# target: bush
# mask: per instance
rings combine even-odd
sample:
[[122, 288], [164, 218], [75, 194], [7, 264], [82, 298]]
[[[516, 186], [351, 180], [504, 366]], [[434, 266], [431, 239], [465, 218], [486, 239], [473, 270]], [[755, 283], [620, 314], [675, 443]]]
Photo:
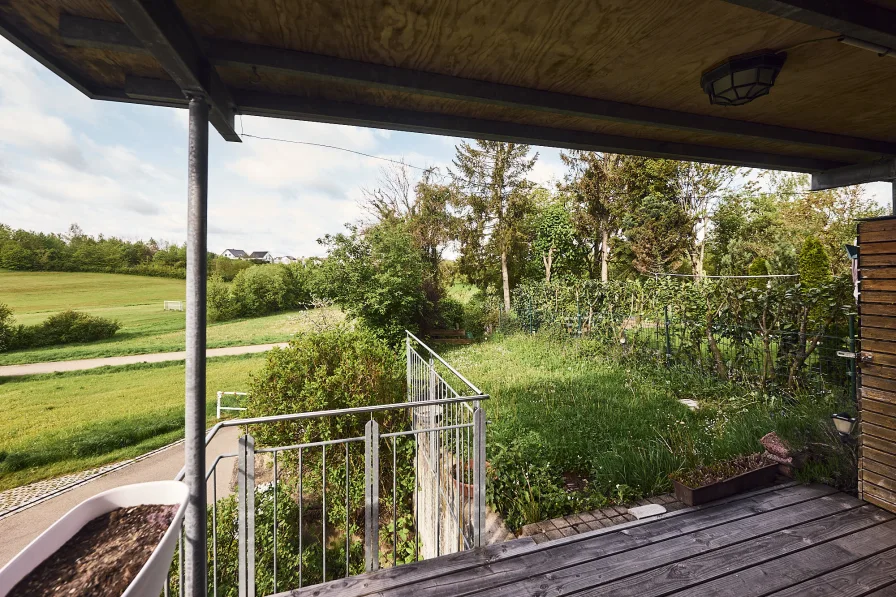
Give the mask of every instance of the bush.
[[120, 328], [120, 324], [116, 321], [90, 315], [76, 311], [68, 310], [52, 316], [40, 324], [32, 326], [20, 326], [16, 331], [16, 337], [14, 343], [14, 349], [30, 348], [62, 344], [89, 342], [111, 338]]
[[830, 259], [821, 243], [815, 237], [808, 237], [804, 243], [799, 255], [799, 277], [800, 283], [804, 289], [818, 288], [828, 282], [832, 279], [830, 268]]
[[216, 274], [209, 280], [207, 288], [207, 315], [210, 322], [226, 321], [236, 316], [237, 309], [229, 286], [222, 277]]
[[438, 303], [437, 308], [438, 324], [447, 328], [461, 328], [464, 324], [464, 315], [465, 309], [463, 303], [449, 297], [443, 297]]
[[14, 320], [12, 311], [7, 305], [0, 303], [0, 353], [9, 350], [14, 340], [16, 330], [14, 324]]
[[[269, 351], [264, 368], [252, 377], [247, 406], [249, 416], [263, 416], [396, 403], [404, 400], [405, 368], [395, 351], [368, 331], [338, 327], [324, 332], [304, 334], [291, 341], [288, 348]], [[283, 445], [363, 435], [366, 418], [358, 417], [351, 421], [336, 417], [303, 422], [300, 426], [287, 422], [257, 427], [255, 431], [259, 442], [269, 445]], [[381, 432], [385, 433], [390, 424], [388, 417], [380, 420]]]
[[415, 333], [419, 328], [423, 315], [431, 306], [424, 292], [424, 265], [419, 251], [405, 225], [391, 222], [383, 222], [364, 231], [353, 229], [350, 235], [327, 236], [320, 241], [328, 247], [328, 256], [316, 276], [318, 295], [328, 297], [349, 314], [357, 318], [379, 337], [398, 344], [404, 337], [405, 328]]

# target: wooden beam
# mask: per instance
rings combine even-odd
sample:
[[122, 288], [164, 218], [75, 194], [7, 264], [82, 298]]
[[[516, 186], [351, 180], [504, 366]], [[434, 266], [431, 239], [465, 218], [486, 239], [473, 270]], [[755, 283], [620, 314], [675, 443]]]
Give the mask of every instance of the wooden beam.
[[[238, 113], [242, 114], [350, 125], [421, 133], [516, 142], [559, 148], [591, 150], [644, 156], [727, 164], [760, 168], [810, 172], [843, 165], [835, 162], [804, 157], [630, 137], [440, 114], [275, 94], [250, 90], [233, 89]], [[148, 102], [185, 106], [187, 102], [179, 95], [177, 86], [173, 82], [137, 77], [127, 77], [125, 95]]]
[[209, 121], [227, 141], [240, 142], [234, 127], [233, 101], [227, 89], [212, 66], [208, 61], [173, 0], [108, 0], [109, 4], [118, 14], [147, 51], [152, 54], [185, 95], [200, 95], [206, 98], [210, 106]]
[[724, 0], [730, 3], [745, 7], [833, 32], [839, 33], [865, 41], [891, 48], [896, 48], [896, 12], [862, 0]]
[[812, 174], [810, 190], [822, 190], [880, 181], [891, 181], [896, 180], [896, 159], [886, 159], [873, 162], [849, 165]]
[[94, 99], [94, 91], [86, 80], [76, 74], [71, 66], [56, 58], [52, 54], [36, 44], [17, 27], [6, 19], [0, 13], [0, 35], [11, 41], [17, 47], [88, 97]]
[[[875, 155], [896, 155], [896, 143], [791, 128], [622, 103], [444, 75], [251, 44], [221, 40], [206, 40], [208, 58], [213, 64], [270, 70], [327, 80], [353, 83], [372, 87], [513, 108], [519, 108], [594, 120], [619, 122], [677, 130], [778, 141], [813, 147], [835, 148], [864, 152]], [[67, 45], [110, 48], [131, 52], [145, 51], [142, 43], [120, 24], [62, 14], [60, 21], [60, 34]]]

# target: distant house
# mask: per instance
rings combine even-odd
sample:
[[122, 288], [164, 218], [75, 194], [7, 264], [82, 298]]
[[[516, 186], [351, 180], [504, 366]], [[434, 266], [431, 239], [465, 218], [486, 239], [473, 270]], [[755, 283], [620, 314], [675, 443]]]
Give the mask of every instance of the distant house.
[[248, 255], [248, 259], [252, 261], [268, 263], [273, 263], [274, 259], [273, 255], [267, 251], [255, 251]]
[[238, 259], [243, 260], [249, 258], [249, 255], [245, 251], [238, 249], [226, 249], [222, 252], [222, 256], [229, 259]]
[[281, 264], [287, 264], [296, 263], [297, 259], [292, 256], [287, 255], [285, 256], [277, 257], [274, 261]]

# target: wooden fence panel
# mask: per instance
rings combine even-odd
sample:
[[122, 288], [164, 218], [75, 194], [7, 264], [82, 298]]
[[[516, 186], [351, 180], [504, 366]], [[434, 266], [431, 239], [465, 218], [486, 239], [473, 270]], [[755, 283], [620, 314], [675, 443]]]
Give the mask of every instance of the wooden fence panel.
[[859, 454], [858, 489], [860, 497], [896, 513], [896, 217], [887, 217], [860, 222], [858, 227], [860, 295], [859, 306], [859, 332], [861, 356], [858, 362], [859, 376]]

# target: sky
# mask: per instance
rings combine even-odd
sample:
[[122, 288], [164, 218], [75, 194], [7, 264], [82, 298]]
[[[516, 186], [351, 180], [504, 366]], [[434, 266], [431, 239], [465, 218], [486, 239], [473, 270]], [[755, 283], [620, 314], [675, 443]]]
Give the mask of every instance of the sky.
[[[0, 224], [41, 232], [64, 232], [75, 222], [88, 234], [183, 243], [186, 236], [186, 176], [187, 110], [96, 101], [86, 97], [4, 39], [0, 42]], [[324, 253], [316, 240], [328, 233], [335, 233], [364, 216], [359, 204], [364, 188], [374, 188], [387, 162], [337, 150], [249, 138], [240, 143], [227, 143], [211, 128], [209, 152], [209, 250], [219, 253], [227, 248], [270, 251], [275, 255], [312, 256]], [[334, 145], [423, 167], [439, 167], [443, 173], [450, 164], [458, 138], [316, 123], [237, 116], [237, 128], [250, 135]], [[557, 149], [535, 147], [540, 156], [529, 178], [551, 188], [564, 171]], [[886, 206], [890, 201], [890, 184], [868, 185], [868, 192]]]

